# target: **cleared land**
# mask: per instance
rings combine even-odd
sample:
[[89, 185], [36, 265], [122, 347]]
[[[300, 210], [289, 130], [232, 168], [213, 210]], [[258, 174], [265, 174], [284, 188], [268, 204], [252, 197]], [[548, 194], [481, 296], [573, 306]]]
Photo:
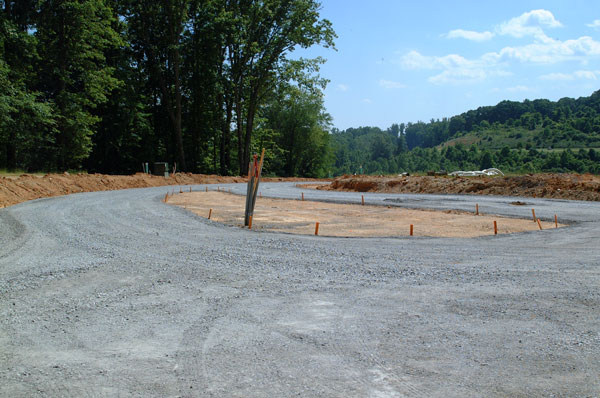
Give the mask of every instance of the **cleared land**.
[[585, 174], [532, 174], [519, 176], [497, 177], [406, 176], [351, 176], [347, 175], [336, 178], [330, 185], [324, 185], [316, 187], [317, 189], [326, 190], [393, 193], [466, 194], [512, 196], [594, 201], [600, 201], [600, 176]]
[[[263, 198], [257, 198], [252, 229], [310, 235], [315, 233], [315, 223], [319, 222], [319, 235], [344, 237], [385, 236], [407, 236], [410, 232], [410, 225], [413, 225], [414, 236], [459, 237], [471, 237], [494, 235], [493, 222], [497, 221], [499, 234], [538, 230], [539, 226], [532, 219], [520, 219], [447, 210], [443, 211], [416, 210], [406, 209], [390, 206], [377, 206]], [[190, 192], [178, 193], [168, 198], [168, 203], [183, 207], [203, 217], [208, 217], [210, 211], [212, 220], [230, 225], [243, 226], [244, 218], [245, 197], [228, 193], [210, 191], [208, 192]], [[543, 229], [555, 228], [555, 223], [541, 222]]]
[[[0, 210], [0, 397], [268, 397], [416, 397], [465, 398], [488, 397], [597, 397], [600, 393], [600, 338], [599, 203], [527, 199], [544, 220], [556, 213], [570, 228], [475, 238], [337, 238], [254, 232], [209, 221], [163, 202], [167, 187], [78, 194], [32, 201]], [[489, 196], [365, 194], [370, 202], [446, 210], [472, 210], [476, 202], [493, 212], [510, 217], [526, 217], [531, 209], [509, 203], [518, 199]], [[291, 183], [264, 184], [260, 188], [264, 196], [297, 199], [301, 191]], [[361, 193], [310, 191], [315, 200], [360, 201]], [[245, 184], [221, 185], [237, 194], [245, 193]]]

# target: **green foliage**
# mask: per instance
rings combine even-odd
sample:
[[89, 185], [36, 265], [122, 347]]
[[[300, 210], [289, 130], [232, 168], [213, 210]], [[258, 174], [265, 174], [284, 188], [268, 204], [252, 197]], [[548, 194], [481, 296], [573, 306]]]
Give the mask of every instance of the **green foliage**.
[[592, 148], [579, 150], [575, 153], [570, 149], [549, 150], [545, 149], [512, 149], [507, 146], [500, 149], [481, 148], [477, 145], [464, 146], [460, 142], [442, 147], [424, 148], [418, 146], [411, 150], [390, 155], [386, 157], [380, 157], [382, 143], [389, 135], [377, 128], [363, 127], [357, 129], [352, 128], [344, 131], [334, 130], [331, 135], [331, 145], [336, 155], [333, 171], [335, 175], [360, 173], [373, 174], [395, 174], [403, 172], [420, 172], [445, 170], [449, 172], [459, 170], [479, 170], [492, 167], [498, 168], [505, 172], [527, 173], [538, 172], [557, 172], [600, 173], [600, 168], [598, 151]]
[[110, 92], [119, 85], [119, 81], [113, 76], [114, 69], [107, 65], [105, 52], [123, 44], [119, 36], [111, 27], [114, 16], [103, 0], [44, 0], [41, 5], [35, 36], [38, 41], [38, 50], [41, 59], [37, 66], [39, 79], [37, 85], [47, 101], [53, 102], [53, 110], [56, 120], [56, 136], [54, 140], [56, 147], [56, 165], [62, 169], [81, 167], [82, 163], [88, 156], [91, 150], [95, 125], [101, 120], [101, 116], [93, 112], [99, 105], [105, 103]]
[[[318, 99], [326, 82], [317, 75], [322, 59], [287, 59], [294, 48], [307, 48], [313, 45], [333, 46], [334, 32], [329, 21], [319, 17], [320, 4], [312, 0], [164, 0], [152, 1], [122, 0], [34, 0], [0, 1], [0, 167], [35, 169], [66, 169], [84, 167], [92, 171], [111, 172], [130, 172], [140, 170], [142, 162], [165, 161], [178, 162], [178, 169], [200, 172], [245, 173], [251, 149], [259, 143], [272, 147], [272, 156], [288, 156], [293, 151], [293, 163], [281, 162], [291, 174], [324, 175], [329, 156], [324, 124], [311, 118], [313, 113], [305, 111], [307, 129], [298, 137], [305, 141], [299, 154], [279, 141], [288, 137], [269, 127], [269, 112], [264, 112], [278, 89], [293, 82], [303, 94]], [[323, 115], [321, 99], [312, 102], [320, 109], [314, 114]], [[271, 160], [274, 167], [279, 159]]]
[[286, 84], [281, 86], [277, 92], [262, 110], [263, 119], [258, 130], [259, 134], [264, 135], [267, 131], [271, 138], [270, 142], [264, 142], [265, 147], [270, 149], [271, 154], [278, 154], [277, 161], [269, 163], [265, 170], [273, 174], [284, 176], [294, 176], [323, 177], [327, 176], [331, 159], [329, 155], [330, 151], [328, 129], [331, 118], [324, 111], [322, 96], [321, 92], [313, 92], [308, 89]]

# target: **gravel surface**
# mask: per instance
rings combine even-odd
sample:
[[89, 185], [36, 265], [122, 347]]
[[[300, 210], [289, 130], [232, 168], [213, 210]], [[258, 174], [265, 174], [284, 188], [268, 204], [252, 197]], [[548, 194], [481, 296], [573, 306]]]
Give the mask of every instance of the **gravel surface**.
[[[248, 231], [215, 223], [161, 202], [165, 187], [79, 194], [28, 202], [0, 210], [0, 397], [150, 397], [600, 397], [600, 203], [521, 198], [436, 195], [364, 194], [368, 202], [416, 208], [472, 210], [477, 202], [483, 213], [530, 218], [532, 206], [541, 219], [552, 221], [555, 213], [569, 228], [470, 239], [438, 238], [331, 238]], [[304, 190], [306, 199], [359, 203], [362, 194]], [[289, 183], [260, 185], [263, 196], [299, 198], [302, 191]], [[238, 193], [245, 192], [245, 185], [219, 185]], [[522, 207], [509, 204], [517, 200], [528, 203]]]

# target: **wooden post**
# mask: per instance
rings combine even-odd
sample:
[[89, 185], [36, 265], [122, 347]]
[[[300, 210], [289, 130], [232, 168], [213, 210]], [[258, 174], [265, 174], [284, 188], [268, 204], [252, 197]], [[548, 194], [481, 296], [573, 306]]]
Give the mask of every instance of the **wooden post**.
[[248, 170], [248, 183], [246, 199], [246, 206], [244, 220], [245, 220], [244, 225], [248, 225], [249, 221], [249, 216], [253, 215], [253, 213], [255, 206], [262, 169], [264, 160], [265, 148], [263, 148], [260, 158], [259, 162], [256, 154], [254, 157], [254, 162], [250, 162]]
[[304, 194], [302, 191], [301, 196], [301, 200], [304, 201]]
[[208, 187], [205, 187], [205, 192], [208, 192]]
[[251, 231], [252, 227], [252, 221], [253, 217], [251, 214], [249, 217], [249, 222], [248, 227]]
[[209, 209], [208, 219], [211, 219], [212, 212], [212, 208]]
[[410, 224], [410, 236], [413, 236], [413, 224]]
[[476, 205], [476, 210], [475, 215], [479, 215], [479, 207], [477, 203]]
[[168, 199], [169, 193], [167, 192], [163, 201], [166, 203]]
[[361, 200], [363, 207], [365, 203], [364, 199], [364, 195], [361, 195]]
[[538, 217], [537, 222], [538, 226], [541, 231], [542, 229], [541, 223], [539, 218]]
[[535, 210], [533, 208], [532, 211], [533, 220], [535, 223], [537, 219], [535, 214]]
[[557, 216], [556, 213], [554, 217], [555, 221], [555, 228], [558, 228]]
[[192, 188], [190, 185], [189, 190], [190, 194], [192, 192]]
[[494, 220], [494, 234], [497, 235], [498, 233], [497, 222], [498, 221]]
[[319, 222], [316, 222], [315, 227], [315, 235], [318, 235], [319, 229]]
[[262, 192], [259, 192], [259, 197], [262, 198]]

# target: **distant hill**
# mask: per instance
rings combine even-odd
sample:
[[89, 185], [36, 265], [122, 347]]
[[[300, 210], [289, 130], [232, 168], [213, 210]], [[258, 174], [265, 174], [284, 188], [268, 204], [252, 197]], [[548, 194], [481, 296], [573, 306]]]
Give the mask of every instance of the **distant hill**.
[[600, 147], [600, 90], [587, 97], [582, 97], [577, 99], [565, 98], [555, 102], [544, 99], [528, 100], [521, 102], [503, 101], [494, 106], [479, 107], [448, 119], [433, 120], [428, 123], [409, 123], [404, 131], [409, 149], [419, 146], [424, 148], [442, 145], [452, 145], [458, 142], [468, 145], [475, 144], [483, 148], [500, 149], [506, 146], [510, 148], [526, 147], [541, 148], [579, 148]]
[[395, 124], [384, 131], [375, 127], [350, 128], [344, 131], [334, 130], [331, 136], [331, 145], [336, 157], [333, 174], [357, 173], [384, 174], [409, 171], [476, 169], [494, 166], [512, 172], [567, 171], [600, 173], [598, 150], [600, 146], [600, 89], [590, 96], [576, 99], [564, 98], [554, 102], [545, 99], [527, 100], [521, 102], [503, 101], [494, 106], [480, 107], [449, 118], [406, 124]]

